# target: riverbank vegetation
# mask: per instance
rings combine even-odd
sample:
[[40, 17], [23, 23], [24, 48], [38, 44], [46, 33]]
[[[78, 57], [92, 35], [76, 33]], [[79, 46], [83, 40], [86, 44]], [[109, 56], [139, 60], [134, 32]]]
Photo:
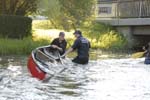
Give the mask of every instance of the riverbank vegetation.
[[44, 40], [37, 41], [33, 41], [31, 37], [27, 37], [29, 38], [19, 39], [10, 39], [6, 38], [2, 39], [1, 37], [0, 42], [0, 55], [23, 55], [30, 54], [32, 50], [36, 48], [37, 47], [44, 45], [47, 45], [48, 42]]
[[[65, 30], [51, 29], [47, 29], [43, 27], [47, 27], [44, 20], [43, 26], [41, 20], [39, 27], [36, 22], [33, 21], [33, 29], [32, 36], [21, 39], [20, 39], [0, 38], [0, 54], [3, 55], [13, 55], [15, 54], [19, 55], [26, 54], [30, 54], [32, 50], [36, 48], [37, 47], [45, 45], [49, 45], [52, 40], [53, 39], [57, 37], [60, 31], [64, 31]], [[123, 49], [126, 43], [126, 41], [123, 36], [118, 33], [109, 26], [104, 25], [99, 23], [97, 26], [95, 24], [94, 29], [92, 27], [88, 27], [88, 30], [86, 27], [82, 27], [83, 35], [88, 38], [91, 43], [92, 50], [93, 49], [110, 50], [119, 50]], [[67, 48], [69, 48], [72, 44], [75, 38], [74, 38], [73, 34], [72, 34], [74, 30], [70, 31], [69, 32], [65, 31], [66, 35], [66, 39], [68, 43]], [[96, 31], [96, 27], [98, 28]], [[39, 24], [39, 21], [38, 22]]]
[[[95, 23], [90, 23], [83, 25], [82, 26], [80, 29], [82, 31], [83, 35], [84, 36], [88, 38], [91, 43], [92, 49], [105, 49], [103, 50], [112, 49], [118, 49], [116, 50], [123, 49], [126, 45], [126, 40], [123, 35], [122, 35], [119, 33], [114, 29], [111, 26], [100, 23], [94, 22]], [[37, 20], [33, 21], [33, 22], [33, 27], [34, 33], [35, 31], [34, 37], [39, 40], [42, 39], [47, 40], [52, 39], [58, 36], [59, 32], [65, 30], [51, 29], [45, 29], [47, 28], [47, 24], [44, 23], [49, 23], [48, 19], [47, 22], [45, 20], [42, 26], [42, 21]], [[75, 38], [74, 38], [73, 34], [74, 30], [68, 31], [70, 32], [65, 31], [66, 35], [67, 42], [69, 47], [73, 42]], [[39, 27], [38, 25], [39, 23]]]
[[[80, 2], [76, 0], [42, 0], [40, 1], [36, 0], [31, 0], [29, 1], [25, 1], [24, 0], [25, 4], [30, 4], [31, 2], [32, 1], [31, 9], [24, 7], [22, 11], [28, 11], [24, 13], [19, 11], [19, 8], [14, 14], [12, 11], [11, 15], [16, 16], [29, 16], [27, 15], [34, 16], [38, 16], [36, 15], [44, 16], [46, 20], [33, 20], [32, 23], [32, 32], [30, 31], [33, 34], [27, 35], [29, 36], [26, 35], [20, 38], [20, 34], [25, 34], [19, 31], [19, 35], [15, 34], [17, 29], [13, 28], [12, 28], [11, 32], [14, 33], [11, 37], [4, 36], [0, 36], [0, 55], [12, 55], [16, 54], [20, 55], [25, 54], [30, 54], [32, 50], [36, 48], [37, 47], [45, 45], [49, 45], [52, 40], [53, 39], [57, 37], [60, 31], [64, 31], [66, 34], [66, 39], [68, 43], [67, 48], [68, 48], [72, 45], [75, 38], [74, 38], [73, 34], [74, 30], [79, 29], [83, 32], [83, 36], [87, 37], [91, 43], [91, 47], [92, 49], [113, 50], [119, 50], [123, 49], [126, 45], [126, 39], [119, 33], [114, 29], [111, 26], [102, 24], [95, 21], [96, 1], [97, 0], [81, 0]], [[2, 2], [11, 8], [11, 4], [15, 3], [14, 8], [19, 3], [20, 5], [19, 1], [13, 1], [13, 3], [7, 1], [8, 5], [6, 2]], [[5, 12], [5, 9], [0, 9], [2, 15], [10, 12]], [[18, 38], [10, 38], [14, 36]], [[7, 27], [5, 27], [6, 32], [7, 31]], [[8, 24], [6, 21], [3, 23]], [[7, 34], [4, 31], [3, 34]], [[24, 25], [19, 25], [24, 27]]]

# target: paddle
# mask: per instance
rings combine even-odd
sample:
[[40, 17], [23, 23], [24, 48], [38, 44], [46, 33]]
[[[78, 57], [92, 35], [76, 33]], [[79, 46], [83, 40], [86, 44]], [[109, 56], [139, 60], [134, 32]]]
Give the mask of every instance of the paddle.
[[142, 51], [144, 52], [137, 52], [132, 54], [131, 57], [132, 58], [139, 58], [143, 57], [146, 52], [147, 51]]
[[[58, 74], [59, 74], [65, 71], [67, 68], [63, 68], [63, 69], [56, 73], [52, 74], [51, 73], [49, 77], [44, 79], [43, 82], [47, 82]], [[48, 72], [47, 74], [49, 74]]]
[[58, 58], [56, 56], [56, 58], [52, 56], [48, 55], [44, 53], [40, 50], [37, 50], [37, 51], [49, 59], [53, 60], [51, 59], [59, 61], [62, 65], [63, 66], [65, 67], [63, 68], [58, 72], [54, 72], [53, 74], [48, 72], [49, 71], [45, 72], [49, 75], [51, 76], [49, 76], [43, 80], [43, 82], [47, 82], [52, 78], [56, 76], [56, 75], [61, 73], [67, 69], [68, 68], [64, 66], [66, 65], [64, 65], [61, 57], [59, 51], [56, 51]]
[[[55, 74], [50, 74], [51, 75], [47, 78], [43, 80], [43, 82], [47, 82], [58, 74], [62, 73], [63, 72], [68, 68], [66, 67], [63, 68], [63, 69], [58, 72], [54, 73]], [[63, 67], [64, 66], [65, 66], [59, 53], [60, 52], [57, 52], [59, 59], [59, 60]], [[50, 73], [46, 73], [48, 74]]]

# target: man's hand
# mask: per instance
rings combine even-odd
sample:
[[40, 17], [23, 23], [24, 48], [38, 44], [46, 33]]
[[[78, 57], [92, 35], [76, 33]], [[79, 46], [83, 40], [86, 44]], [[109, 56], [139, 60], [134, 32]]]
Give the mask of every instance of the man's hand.
[[60, 51], [62, 51], [62, 48], [61, 48], [56, 45], [51, 45], [52, 47], [59, 50]]
[[67, 50], [61, 57], [62, 59], [64, 57], [69, 53], [73, 51], [73, 48], [71, 48]]
[[54, 45], [50, 45], [54, 48], [58, 48], [58, 46]]

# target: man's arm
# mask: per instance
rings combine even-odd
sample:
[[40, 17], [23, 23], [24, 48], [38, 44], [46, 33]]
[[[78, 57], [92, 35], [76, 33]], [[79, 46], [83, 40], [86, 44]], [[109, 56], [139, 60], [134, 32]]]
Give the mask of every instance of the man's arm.
[[66, 51], [62, 56], [63, 57], [67, 55], [69, 53], [73, 51], [79, 47], [80, 41], [79, 40], [75, 40], [75, 41], [71, 48]]
[[59, 51], [63, 51], [64, 50], [56, 45], [52, 45], [52, 47], [58, 49]]
[[56, 39], [55, 39], [49, 44], [52, 45], [56, 44]]
[[62, 48], [57, 46], [56, 43], [57, 45], [58, 38], [54, 39], [51, 43], [51, 47], [59, 50], [59, 51], [63, 51], [63, 49]]
[[73, 51], [73, 48], [72, 47], [66, 51], [62, 56], [63, 57], [64, 57], [68, 54]]
[[61, 44], [60, 47], [56, 45], [53, 45], [51, 46], [57, 49], [62, 52], [65, 52], [67, 44], [67, 42], [63, 42], [62, 46]]

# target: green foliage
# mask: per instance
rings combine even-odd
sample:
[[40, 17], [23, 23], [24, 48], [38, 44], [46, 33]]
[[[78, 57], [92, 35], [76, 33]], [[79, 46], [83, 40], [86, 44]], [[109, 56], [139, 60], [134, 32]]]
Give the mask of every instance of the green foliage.
[[31, 35], [32, 21], [32, 19], [27, 17], [16, 16], [12, 16], [5, 15], [1, 16], [0, 17], [0, 35], [1, 37], [16, 38], [21, 38]]
[[125, 37], [124, 39], [123, 35], [120, 34], [113, 29], [114, 28], [108, 25], [96, 22], [85, 22], [82, 27], [81, 29], [82, 29], [85, 36], [88, 37], [89, 41], [90, 40], [92, 48], [99, 48], [107, 50], [110, 49], [123, 49], [121, 48], [125, 47], [126, 43], [127, 43]]
[[[84, 22], [82, 25], [81, 32], [82, 30], [83, 36], [84, 36], [88, 38], [90, 40], [92, 48], [95, 49], [99, 49], [97, 48], [108, 50], [115, 49], [113, 50], [118, 50], [123, 49], [126, 45], [127, 42], [124, 36], [115, 31], [111, 26], [100, 23], [94, 22]], [[68, 43], [67, 47], [69, 48], [73, 43], [75, 38], [73, 40], [73, 36], [74, 37], [72, 33], [73, 33], [72, 31], [70, 32], [65, 32], [66, 34], [66, 39]], [[36, 35], [35, 38], [38, 37], [39, 37], [39, 35], [43, 33], [45, 31], [39, 30], [37, 31], [36, 30], [36, 34], [40, 34], [38, 35]], [[45, 33], [43, 34], [51, 33], [56, 34], [60, 31], [61, 31], [63, 30], [59, 30], [55, 32], [53, 32], [49, 30], [46, 30], [50, 32]], [[51, 38], [55, 38], [53, 37], [49, 37], [48, 36], [49, 35], [45, 35], [45, 38], [42, 34], [42, 38], [45, 39], [47, 39], [47, 38], [50, 39]], [[39, 33], [37, 32], [39, 31]]]
[[38, 8], [40, 9], [38, 9], [41, 15], [46, 16], [47, 16], [50, 21], [53, 25], [54, 28], [60, 28], [58, 24], [59, 23], [59, 19], [61, 19], [61, 15], [62, 13], [60, 11], [60, 4], [58, 0], [41, 0], [39, 3]]
[[71, 19], [69, 20], [74, 21], [76, 22], [73, 22], [74, 24], [78, 26], [79, 25], [80, 27], [81, 22], [83, 22], [87, 20], [87, 18], [91, 17], [95, 12], [95, 8], [96, 0], [59, 0], [62, 5], [62, 9]]
[[110, 32], [111, 30], [115, 30], [109, 25], [103, 24], [104, 23], [94, 22], [87, 22], [87, 21], [82, 25], [81, 30], [85, 31], [83, 32], [87, 34], [84, 34], [92, 39], [95, 39], [95, 37], [97, 41], [103, 33], [104, 34]]
[[[44, 39], [38, 40], [34, 40], [30, 37], [26, 37], [28, 38], [23, 38], [22, 40], [18, 39], [10, 39], [6, 38], [4, 39], [0, 38], [0, 55], [21, 55], [30, 54], [32, 50], [40, 46], [47, 45], [49, 44], [52, 39], [53, 39], [55, 38], [50, 38], [49, 40], [42, 38]], [[119, 34], [114, 31], [110, 31], [110, 32], [103, 34], [102, 34], [98, 40], [93, 38], [93, 39], [90, 37], [86, 37], [90, 40], [92, 48], [92, 49], [96, 49], [111, 50], [122, 50], [124, 47], [126, 43], [126, 41], [123, 36]], [[71, 48], [69, 47], [73, 44], [74, 40], [75, 39], [70, 38], [66, 38], [67, 42], [67, 48]], [[94, 34], [96, 38], [97, 36], [97, 35], [93, 33], [93, 36]], [[83, 35], [85, 35], [84, 32]]]
[[96, 0], [44, 0], [39, 4], [44, 5], [39, 7], [40, 8], [39, 10], [43, 15], [48, 16], [48, 17], [52, 24], [55, 28], [60, 28], [58, 29], [62, 28], [66, 30], [74, 29], [79, 28], [82, 24], [82, 23], [86, 21], [86, 20], [91, 21], [93, 17], [95, 14], [95, 12]]
[[74, 42], [74, 39], [68, 38], [66, 39], [67, 43], [67, 48], [70, 48]]
[[108, 32], [104, 34], [102, 34], [97, 40], [96, 38], [91, 40], [92, 46], [92, 48], [99, 48], [107, 50], [110, 49], [115, 49], [116, 50], [121, 49], [125, 46], [126, 42], [126, 41], [123, 36], [114, 31], [109, 31], [111, 32]]
[[48, 41], [44, 40], [37, 41], [33, 41], [31, 37], [27, 37], [29, 38], [25, 38], [21, 40], [19, 39], [10, 39], [6, 38], [4, 39], [0, 38], [0, 55], [21, 55], [30, 54], [32, 50], [40, 46], [46, 45], [49, 44]]
[[48, 20], [33, 20], [32, 25], [32, 29], [50, 29], [54, 27], [52, 26], [50, 21]]
[[37, 5], [39, 0], [0, 0], [0, 14], [3, 15], [19, 15], [23, 16], [36, 12], [37, 8]]
[[[79, 28], [83, 22], [87, 21], [85, 20], [91, 21], [92, 17], [96, 14], [95, 13], [96, 0], [59, 0], [61, 5], [63, 6], [61, 6], [61, 10], [63, 13], [63, 19], [61, 25], [65, 26], [64, 29], [65, 27], [68, 28], [66, 27], [70, 28], [69, 26], [72, 26], [73, 29]], [[66, 26], [67, 24], [68, 26]]]

